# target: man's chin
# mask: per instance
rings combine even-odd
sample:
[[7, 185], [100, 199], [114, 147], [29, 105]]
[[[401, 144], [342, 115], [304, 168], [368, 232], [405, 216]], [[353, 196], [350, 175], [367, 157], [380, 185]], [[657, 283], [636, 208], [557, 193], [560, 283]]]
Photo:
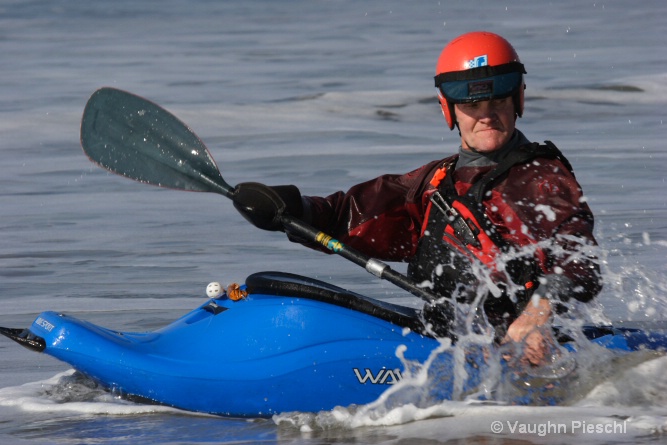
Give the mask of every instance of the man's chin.
[[483, 132], [489, 135], [480, 135], [484, 137], [478, 138], [478, 143], [476, 147], [476, 151], [484, 153], [496, 151], [504, 146], [509, 138], [505, 137], [505, 135], [495, 130], [487, 130]]
[[488, 153], [496, 151], [503, 147], [503, 144], [481, 144], [476, 147], [475, 147], [474, 151], [476, 151], [480, 153]]

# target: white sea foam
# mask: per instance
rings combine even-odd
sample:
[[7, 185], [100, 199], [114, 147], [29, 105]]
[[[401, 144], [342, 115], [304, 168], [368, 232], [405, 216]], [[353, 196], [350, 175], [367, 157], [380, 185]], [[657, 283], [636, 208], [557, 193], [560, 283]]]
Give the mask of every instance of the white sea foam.
[[[418, 407], [411, 404], [384, 410], [373, 409], [380, 405], [382, 400], [364, 407], [339, 408], [318, 414], [290, 413], [274, 416], [274, 420], [281, 428], [296, 428], [304, 432], [375, 427], [399, 427], [385, 432], [415, 439], [445, 440], [480, 435], [552, 443], [563, 435], [556, 434], [556, 428], [582, 444], [628, 443], [644, 435], [664, 434], [667, 430], [665, 396], [667, 377], [662, 370], [667, 363], [667, 356], [646, 361], [620, 372], [613, 380], [603, 382], [592, 389], [588, 395], [574, 405], [554, 407], [512, 406], [501, 404], [488, 404], [471, 401], [448, 401], [424, 407]], [[523, 433], [519, 430], [521, 425], [533, 428], [542, 428], [543, 432]], [[493, 430], [494, 422], [499, 422], [503, 430], [499, 434]]]
[[23, 411], [45, 413], [58, 413], [69, 412], [81, 414], [114, 415], [123, 415], [178, 412], [180, 411], [173, 408], [157, 405], [138, 404], [124, 401], [110, 393], [97, 388], [90, 382], [82, 383], [75, 376], [75, 370], [70, 370], [43, 381], [33, 382], [14, 387], [0, 388], [0, 406], [17, 408]]

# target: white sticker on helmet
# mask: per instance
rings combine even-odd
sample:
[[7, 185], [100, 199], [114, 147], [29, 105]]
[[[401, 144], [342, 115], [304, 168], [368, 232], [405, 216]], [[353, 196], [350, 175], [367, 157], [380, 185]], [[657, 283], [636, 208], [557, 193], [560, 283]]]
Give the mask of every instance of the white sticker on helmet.
[[488, 55], [482, 55], [474, 58], [468, 61], [466, 65], [467, 65], [466, 69], [470, 69], [485, 66], [489, 65], [488, 64]]

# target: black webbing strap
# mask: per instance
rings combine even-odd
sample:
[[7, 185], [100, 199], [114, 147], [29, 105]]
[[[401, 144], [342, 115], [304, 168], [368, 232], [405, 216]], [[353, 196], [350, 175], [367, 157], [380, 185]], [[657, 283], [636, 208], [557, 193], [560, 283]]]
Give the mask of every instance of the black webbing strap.
[[544, 146], [538, 143], [534, 143], [520, 146], [513, 150], [490, 171], [474, 184], [467, 193], [472, 195], [477, 202], [482, 202], [489, 185], [504, 175], [515, 165], [520, 164], [539, 157], [543, 157], [553, 159], [559, 159], [571, 173], [573, 171], [572, 166], [557, 147], [550, 141], [545, 141]]
[[523, 64], [519, 62], [508, 62], [510, 63], [494, 66], [485, 66], [464, 70], [437, 74], [434, 78], [436, 87], [439, 87], [442, 83], [465, 80], [473, 80], [516, 72], [526, 74], [526, 72]]

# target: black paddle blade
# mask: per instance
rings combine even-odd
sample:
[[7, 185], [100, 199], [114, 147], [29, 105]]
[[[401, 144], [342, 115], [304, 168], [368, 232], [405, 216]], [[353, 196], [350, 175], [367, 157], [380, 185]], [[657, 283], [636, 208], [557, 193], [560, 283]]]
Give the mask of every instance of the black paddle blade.
[[139, 96], [113, 88], [103, 88], [96, 91], [88, 101], [83, 114], [81, 126], [81, 143], [84, 151], [93, 162], [114, 173], [142, 182], [174, 189], [218, 193], [229, 197], [233, 189], [222, 177], [219, 170], [205, 145], [183, 122], [161, 107]]

